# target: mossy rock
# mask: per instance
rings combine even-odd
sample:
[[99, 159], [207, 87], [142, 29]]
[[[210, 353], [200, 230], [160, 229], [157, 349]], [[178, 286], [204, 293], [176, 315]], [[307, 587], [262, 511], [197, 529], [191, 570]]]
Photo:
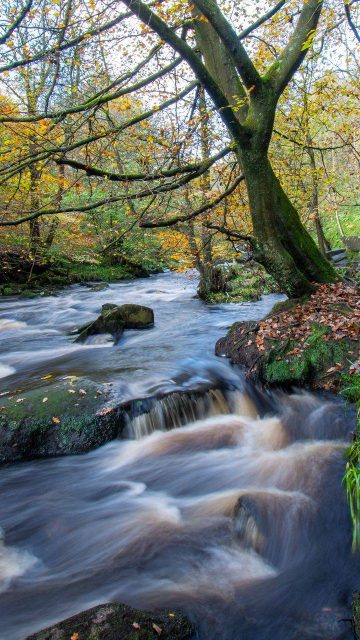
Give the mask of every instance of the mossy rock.
[[120, 406], [113, 405], [109, 385], [99, 385], [87, 380], [70, 378], [43, 387], [2, 397], [0, 411], [0, 462], [14, 462], [19, 460], [82, 453], [92, 450], [121, 435], [125, 425], [125, 415]]
[[226, 282], [225, 289], [223, 292], [211, 293], [207, 296], [207, 301], [212, 303], [231, 302], [247, 302], [256, 301], [260, 299], [262, 295], [274, 292], [279, 292], [279, 288], [273, 279], [260, 264], [253, 261], [249, 263], [235, 264], [225, 270]]
[[133, 608], [123, 604], [103, 604], [78, 614], [30, 636], [25, 640], [69, 640], [73, 638], [80, 640], [158, 640], [159, 636], [163, 640], [189, 640], [194, 637], [194, 631], [189, 621], [182, 615], [176, 612], [170, 611], [149, 612]]
[[332, 387], [341, 386], [341, 372], [347, 370], [351, 361], [355, 359], [358, 346], [354, 341], [347, 338], [341, 340], [325, 339], [330, 329], [325, 325], [313, 325], [311, 334], [307, 339], [300, 355], [291, 355], [296, 344], [291, 341], [284, 341], [278, 346], [275, 341], [269, 343], [263, 365], [263, 377], [266, 382], [272, 384], [310, 384], [316, 388], [324, 386], [331, 382]]
[[103, 305], [101, 314], [96, 320], [78, 330], [79, 334], [75, 341], [78, 342], [83, 342], [90, 336], [102, 334], [111, 334], [113, 337], [116, 344], [125, 329], [144, 329], [153, 327], [154, 323], [154, 314], [151, 308], [145, 306], [133, 304], [125, 304], [120, 306], [109, 304]]

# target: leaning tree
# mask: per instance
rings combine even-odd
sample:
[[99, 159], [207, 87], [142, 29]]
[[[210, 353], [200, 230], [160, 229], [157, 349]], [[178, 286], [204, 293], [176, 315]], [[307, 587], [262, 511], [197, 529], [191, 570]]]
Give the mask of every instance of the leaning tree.
[[[2, 183], [21, 175], [35, 163], [57, 163], [125, 188], [102, 199], [79, 206], [57, 205], [55, 201], [24, 211], [20, 215], [0, 217], [0, 226], [19, 224], [47, 215], [77, 211], [87, 211], [118, 201], [146, 202], [139, 214], [140, 225], [150, 227], [168, 226], [188, 221], [216, 209], [217, 204], [234, 192], [241, 181], [245, 181], [254, 234], [244, 238], [252, 244], [255, 255], [289, 295], [300, 295], [310, 290], [313, 282], [328, 282], [336, 279], [335, 272], [302, 224], [299, 216], [274, 172], [268, 154], [278, 101], [302, 62], [315, 38], [323, 5], [323, 0], [305, 0], [299, 3], [282, 0], [243, 31], [236, 28], [236, 20], [230, 21], [229, 14], [247, 10], [250, 4], [226, 3], [223, 9], [221, 0], [165, 1], [121, 0], [128, 10], [120, 14], [117, 1], [65, 0], [52, 4], [44, 0], [29, 0], [21, 7], [18, 0], [6, 0], [5, 5], [11, 8], [1, 25], [0, 44], [5, 48], [0, 72], [12, 75], [16, 85], [16, 73], [31, 66], [36, 70], [43, 59], [48, 62], [45, 81], [46, 97], [34, 115], [21, 109], [21, 96], [16, 112], [0, 114], [2, 126], [29, 123], [32, 127], [39, 123], [53, 133], [59, 125], [71, 132], [61, 141], [42, 132], [41, 143], [16, 164], [11, 159], [0, 167]], [[195, 104], [200, 87], [222, 122], [227, 138], [224, 149], [217, 144], [208, 158], [193, 158], [187, 130], [179, 145], [170, 140], [157, 166], [127, 167], [121, 172], [106, 167], [101, 159], [94, 165], [91, 147], [100, 141], [117, 142], [136, 126], [151, 118], [158, 119], [168, 109], [183, 117], [182, 100], [191, 100]], [[209, 172], [214, 164], [235, 154], [240, 172], [222, 193], [216, 193], [193, 211], [160, 219], [155, 215], [144, 215], [153, 200], [183, 188]], [[64, 101], [61, 83], [66, 75], [66, 64], [72, 49], [80, 61], [92, 51], [96, 59], [100, 37], [107, 42], [107, 54], [113, 77], [103, 73], [103, 81], [96, 85], [81, 80], [83, 71], [80, 63], [79, 84], [71, 98]], [[259, 68], [247, 39], [259, 29], [291, 7], [281, 39], [282, 45], [266, 68]], [[153, 91], [147, 108], [115, 122], [109, 116], [109, 105], [123, 96], [139, 95], [149, 88]], [[119, 60], [122, 45], [134, 28], [134, 17], [143, 25], [132, 42], [133, 47], [142, 39], [151, 44], [136, 48]], [[45, 25], [36, 21], [36, 7], [39, 2], [46, 13]], [[25, 27], [31, 21], [31, 40], [24, 41]], [[347, 20], [351, 16], [349, 3], [345, 2]], [[18, 34], [17, 56], [12, 55]], [[233, 238], [243, 235], [233, 228]], [[165, 144], [166, 133], [160, 136]], [[85, 159], [80, 153], [86, 148]]]

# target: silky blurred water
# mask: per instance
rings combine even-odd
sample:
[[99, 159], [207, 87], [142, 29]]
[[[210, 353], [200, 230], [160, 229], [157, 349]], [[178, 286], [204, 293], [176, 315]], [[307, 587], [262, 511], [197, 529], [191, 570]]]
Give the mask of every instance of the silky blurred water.
[[[2, 377], [3, 388], [41, 384], [40, 375], [85, 375], [91, 379], [113, 381], [127, 394], [181, 385], [191, 388], [203, 378], [220, 387], [227, 380], [227, 393], [215, 391], [206, 405], [207, 419], [198, 410], [195, 421], [165, 432], [169, 410], [176, 426], [180, 405], [174, 400], [159, 401], [149, 415], [137, 418], [129, 427], [127, 440], [113, 442], [89, 454], [6, 466], [0, 470], [0, 524], [2, 532], [0, 547], [0, 640], [22, 640], [26, 635], [100, 602], [119, 601], [140, 607], [181, 609], [193, 620], [201, 640], [351, 640], [350, 607], [351, 592], [359, 587], [359, 558], [351, 554], [351, 524], [341, 479], [344, 471], [344, 452], [352, 424], [342, 404], [306, 393], [265, 393], [245, 387], [240, 373], [212, 355], [215, 341], [235, 319], [262, 317], [277, 298], [272, 296], [256, 304], [208, 307], [193, 297], [197, 283], [189, 276], [166, 274], [146, 280], [118, 285], [97, 293], [78, 287], [66, 291], [57, 298], [24, 302], [7, 300], [0, 309], [3, 333], [1, 364], [17, 371]], [[155, 308], [156, 328], [145, 332], [129, 332], [118, 346], [72, 346], [65, 332], [95, 316], [104, 302], [139, 302]]]

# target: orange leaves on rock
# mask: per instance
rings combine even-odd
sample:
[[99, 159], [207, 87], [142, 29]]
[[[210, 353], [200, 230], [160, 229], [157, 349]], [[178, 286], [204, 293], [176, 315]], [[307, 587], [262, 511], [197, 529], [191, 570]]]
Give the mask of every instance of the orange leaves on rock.
[[71, 636], [70, 640], [80, 640], [80, 637], [78, 633], [76, 632], [74, 632]]

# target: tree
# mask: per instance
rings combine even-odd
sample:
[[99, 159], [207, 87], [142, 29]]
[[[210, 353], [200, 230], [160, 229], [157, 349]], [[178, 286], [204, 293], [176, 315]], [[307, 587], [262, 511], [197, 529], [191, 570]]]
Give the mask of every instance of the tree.
[[[14, 62], [9, 61], [1, 68], [7, 73], [54, 55], [57, 60], [73, 47], [85, 48], [106, 32], [111, 42], [131, 41], [130, 32], [135, 28], [131, 16], [136, 16], [144, 25], [134, 36], [138, 44], [140, 36], [151, 44], [144, 47], [144, 55], [122, 73], [113, 69], [114, 79], [99, 91], [77, 92], [78, 98], [72, 105], [59, 108], [50, 99], [42, 116], [57, 123], [69, 117], [90, 119], [105, 105], [122, 96], [151, 87], [160, 96], [170, 92], [170, 97], [150, 100], [150, 108], [120, 124], [104, 126], [86, 137], [75, 135], [57, 146], [44, 144], [42, 150], [32, 162], [42, 158], [53, 159], [80, 171], [124, 185], [128, 188], [111, 197], [110, 201], [146, 201], [182, 189], [205, 174], [228, 154], [235, 154], [241, 171], [225, 191], [208, 198], [204, 204], [190, 213], [161, 218], [150, 207], [147, 218], [142, 218], [140, 225], [150, 227], [167, 226], [188, 221], [216, 209], [218, 204], [233, 193], [242, 180], [246, 182], [254, 236], [245, 238], [252, 243], [255, 255], [289, 295], [299, 295], [310, 290], [313, 282], [327, 282], [337, 278], [334, 271], [302, 224], [298, 214], [275, 174], [268, 154], [278, 101], [305, 57], [315, 37], [323, 4], [322, 0], [305, 0], [299, 10], [299, 3], [282, 0], [243, 31], [236, 29], [236, 20], [232, 24], [215, 0], [197, 0], [193, 5], [186, 2], [162, 2], [145, 4], [139, 0], [122, 0], [130, 11], [120, 15], [117, 2], [108, 2], [105, 12], [96, 8], [96, 3], [85, 0], [60, 0], [60, 11], [69, 15], [68, 24], [62, 18], [55, 37], [44, 50], [41, 46]], [[167, 154], [162, 153], [156, 167], [145, 166], [142, 171], [110, 171], [93, 165], [90, 150], [85, 163], [71, 157], [75, 150], [84, 147], [89, 151], [96, 140], [112, 140], [136, 124], [150, 118], [158, 118], [173, 108], [181, 120], [184, 109], [180, 102], [190, 98], [200, 83], [209, 99], [209, 107], [218, 113], [231, 144], [221, 150], [217, 141], [208, 160], [194, 159], [191, 144], [184, 144], [185, 134], [176, 149], [170, 148]], [[280, 14], [284, 16], [279, 23], [284, 27], [278, 39], [283, 47], [266, 66], [256, 57], [256, 47], [250, 43], [246, 50], [243, 41], [272, 20], [277, 20]], [[40, 215], [55, 215], [57, 211], [54, 200], [49, 207], [27, 210], [16, 222], [35, 219]], [[21, 29], [21, 11], [3, 38], [5, 42], [15, 29]], [[83, 211], [104, 205], [110, 200], [103, 199], [78, 208]], [[195, 74], [195, 83], [189, 79], [188, 68]], [[166, 136], [160, 135], [158, 145], [164, 144]], [[139, 184], [140, 188], [129, 190], [128, 186]], [[11, 118], [4, 116], [0, 121], [9, 122]], [[34, 123], [40, 116], [26, 119]], [[67, 207], [62, 207], [61, 212], [72, 211]], [[240, 10], [234, 4], [234, 16]], [[14, 223], [3, 220], [2, 225]], [[19, 120], [26, 121], [25, 114]]]

